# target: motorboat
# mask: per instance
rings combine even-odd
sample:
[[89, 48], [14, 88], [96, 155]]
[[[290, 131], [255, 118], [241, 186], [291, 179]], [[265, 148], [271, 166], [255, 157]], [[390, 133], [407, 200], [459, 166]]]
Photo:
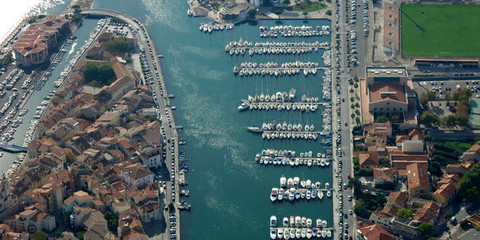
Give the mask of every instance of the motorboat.
[[288, 227], [289, 225], [289, 221], [288, 217], [284, 217], [283, 220], [283, 227]]
[[286, 185], [286, 183], [287, 181], [285, 176], [282, 176], [280, 179], [280, 187], [284, 188]]
[[277, 230], [274, 228], [270, 228], [270, 237], [272, 240], [277, 238]]
[[272, 188], [272, 189], [271, 193], [270, 198], [272, 202], [276, 201], [278, 196], [278, 188]]
[[276, 227], [277, 225], [277, 220], [276, 216], [272, 215], [270, 218], [270, 227]]

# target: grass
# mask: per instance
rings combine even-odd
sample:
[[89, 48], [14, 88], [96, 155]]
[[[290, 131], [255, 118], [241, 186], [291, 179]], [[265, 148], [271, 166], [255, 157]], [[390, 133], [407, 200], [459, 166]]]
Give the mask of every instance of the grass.
[[425, 57], [448, 58], [468, 57], [469, 58], [480, 57], [480, 17], [480, 6], [476, 5], [454, 5], [442, 4], [416, 5], [407, 4], [402, 6], [401, 21], [401, 31], [402, 55], [406, 57]]
[[312, 12], [316, 11], [321, 10], [327, 7], [327, 5], [323, 3], [312, 3], [302, 2], [293, 6], [293, 9], [297, 11], [308, 12]]

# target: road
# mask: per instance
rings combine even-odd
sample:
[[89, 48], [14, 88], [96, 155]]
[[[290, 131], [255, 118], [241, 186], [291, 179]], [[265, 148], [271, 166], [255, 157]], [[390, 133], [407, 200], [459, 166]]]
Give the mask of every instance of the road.
[[[166, 89], [161, 66], [158, 58], [158, 54], [146, 27], [139, 21], [132, 17], [122, 13], [108, 10], [96, 10], [95, 9], [82, 11], [82, 14], [116, 17], [128, 23], [136, 31], [138, 44], [139, 48], [143, 50], [146, 60], [146, 64], [150, 70], [153, 80], [153, 85], [151, 85], [153, 89], [154, 97], [158, 106], [158, 118], [161, 125], [162, 135], [166, 141], [165, 152], [166, 156], [165, 161], [166, 166], [171, 175], [171, 181], [166, 181], [165, 192], [165, 207], [172, 203], [175, 205], [175, 213], [169, 216], [167, 211], [163, 211], [167, 224], [167, 228], [164, 235], [163, 234], [152, 239], [180, 239], [180, 213], [177, 205], [180, 198], [179, 194], [178, 175], [179, 172], [178, 159], [179, 154], [178, 149], [178, 136], [172, 110], [168, 103], [168, 94]], [[175, 229], [175, 231], [170, 232], [171, 229]]]
[[[333, 185], [335, 189], [334, 208], [334, 226], [336, 230], [334, 239], [354, 239], [356, 231], [355, 227], [356, 218], [353, 212], [351, 216], [349, 210], [353, 211], [354, 200], [350, 201], [350, 196], [353, 196], [353, 190], [349, 188], [344, 188], [343, 185], [348, 183], [348, 176], [353, 177], [353, 165], [352, 161], [353, 145], [352, 127], [355, 121], [351, 117], [350, 105], [349, 80], [353, 77], [352, 74], [360, 74], [363, 70], [365, 66], [365, 58], [368, 42], [368, 38], [364, 36], [364, 20], [358, 20], [353, 24], [350, 22], [352, 10], [352, 1], [337, 1], [335, 20], [338, 14], [338, 21], [335, 22], [334, 47], [332, 56], [334, 56], [333, 73], [332, 77], [336, 85], [332, 95], [333, 107], [334, 151], [334, 172]], [[356, 55], [358, 59], [358, 66], [354, 67], [351, 61], [353, 54], [349, 44], [352, 43], [351, 30], [357, 31], [357, 37], [355, 41], [357, 51]], [[357, 16], [363, 16], [358, 19], [363, 19], [364, 6], [363, 0], [358, 0], [356, 6]], [[337, 35], [340, 37], [337, 42]]]

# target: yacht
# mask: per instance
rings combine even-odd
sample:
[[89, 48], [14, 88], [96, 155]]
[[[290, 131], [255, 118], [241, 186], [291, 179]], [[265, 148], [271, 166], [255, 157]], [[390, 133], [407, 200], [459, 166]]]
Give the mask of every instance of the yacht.
[[276, 216], [273, 216], [273, 214], [270, 218], [270, 226], [272, 227], [276, 227], [277, 225], [277, 220]]
[[312, 219], [308, 218], [306, 221], [307, 226], [306, 224], [306, 226], [309, 228], [313, 227], [312, 226]]
[[280, 188], [278, 192], [277, 200], [278, 199], [280, 201], [284, 200], [283, 199], [284, 193], [284, 189], [282, 188]]
[[283, 220], [283, 227], [288, 227], [289, 225], [289, 221], [288, 217], [284, 217]]
[[295, 227], [300, 227], [301, 225], [301, 217], [300, 216], [296, 216], [295, 219]]
[[283, 231], [284, 232], [282, 228], [279, 228], [277, 232], [277, 236], [279, 239], [283, 239], [284, 237]]
[[290, 225], [289, 223], [290, 227], [294, 227], [295, 223], [295, 221], [294, 216], [290, 216]]
[[323, 199], [324, 194], [323, 191], [319, 190], [317, 194], [319, 199], [321, 199], [319, 200]]
[[249, 104], [245, 102], [243, 102], [238, 106], [238, 110], [241, 111], [243, 111], [249, 109]]
[[328, 199], [329, 198], [333, 195], [332, 194], [330, 190], [328, 190], [326, 196], [327, 194]]
[[311, 229], [307, 229], [307, 231], [306, 235], [308, 239], [311, 239], [312, 235], [312, 230]]

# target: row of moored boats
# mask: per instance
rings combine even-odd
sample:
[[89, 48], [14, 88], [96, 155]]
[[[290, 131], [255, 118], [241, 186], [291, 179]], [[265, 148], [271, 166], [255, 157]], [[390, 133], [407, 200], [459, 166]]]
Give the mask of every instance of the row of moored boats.
[[234, 24], [230, 23], [222, 23], [212, 22], [210, 23], [201, 23], [199, 26], [199, 30], [205, 33], [211, 33], [215, 31], [218, 31], [231, 30], [234, 28]]
[[244, 41], [243, 42], [241, 38], [239, 41], [232, 41], [225, 46], [225, 51], [232, 55], [244, 55], [247, 53], [251, 56], [256, 55], [279, 54], [289, 55], [292, 54], [304, 54], [308, 53], [317, 52], [321, 49], [330, 49], [328, 42], [321, 42], [321, 43], [317, 41], [312, 43], [300, 42], [256, 42], [254, 45], [252, 42]]
[[296, 216], [284, 217], [282, 220], [282, 226], [278, 227], [277, 216], [270, 216], [270, 239], [307, 239], [330, 238], [332, 235], [331, 229], [327, 228], [327, 221], [320, 219], [316, 219], [314, 227], [313, 219], [304, 217]]
[[326, 36], [330, 35], [330, 26], [325, 25], [313, 27], [304, 25], [300, 26], [282, 25], [279, 25], [270, 27], [262, 26], [259, 27], [260, 37], [266, 38], [289, 37], [311, 37]]

